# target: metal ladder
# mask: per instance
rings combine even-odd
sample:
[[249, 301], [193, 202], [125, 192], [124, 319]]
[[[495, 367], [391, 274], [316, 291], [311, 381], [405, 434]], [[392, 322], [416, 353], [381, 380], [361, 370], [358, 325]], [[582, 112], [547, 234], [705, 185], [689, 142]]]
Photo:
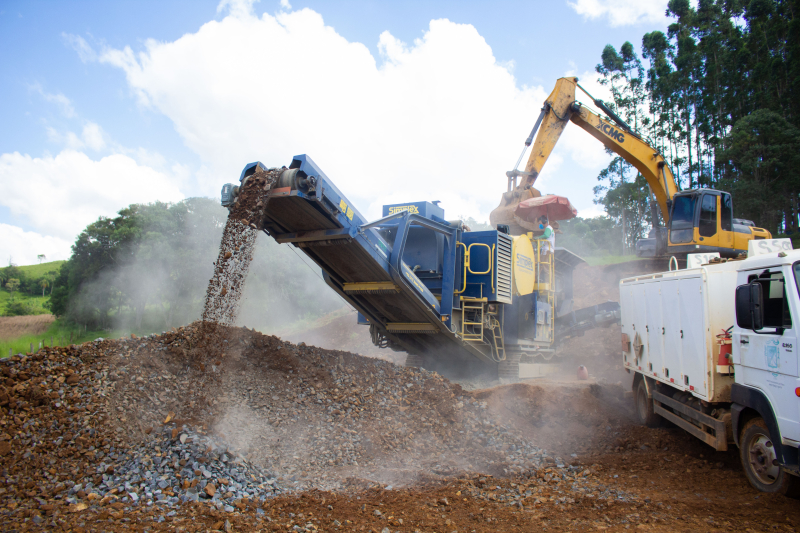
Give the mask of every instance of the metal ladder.
[[[461, 335], [462, 339], [466, 342], [475, 342], [486, 343], [483, 341], [484, 325], [484, 305], [487, 298], [478, 298], [460, 297], [462, 310]], [[479, 326], [479, 333], [471, 328], [467, 332], [467, 326]]]
[[503, 337], [502, 328], [499, 320], [492, 315], [490, 318], [490, 323], [492, 327], [492, 333], [496, 356], [496, 361], [501, 362], [506, 360], [506, 356]]

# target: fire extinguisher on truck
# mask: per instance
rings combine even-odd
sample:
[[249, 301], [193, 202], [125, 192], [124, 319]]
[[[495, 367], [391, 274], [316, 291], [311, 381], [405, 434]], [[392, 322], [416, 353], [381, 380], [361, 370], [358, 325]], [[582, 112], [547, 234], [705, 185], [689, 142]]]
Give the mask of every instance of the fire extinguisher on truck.
[[654, 427], [668, 420], [721, 452], [737, 445], [742, 466], [751, 485], [759, 491], [800, 496], [800, 383], [797, 346], [800, 329], [800, 250], [793, 250], [789, 238], [751, 241], [746, 258], [723, 259], [706, 254], [688, 255], [686, 269], [627, 278], [620, 281], [620, 294], [623, 364], [627, 371], [634, 373], [633, 390], [637, 416], [641, 423]]

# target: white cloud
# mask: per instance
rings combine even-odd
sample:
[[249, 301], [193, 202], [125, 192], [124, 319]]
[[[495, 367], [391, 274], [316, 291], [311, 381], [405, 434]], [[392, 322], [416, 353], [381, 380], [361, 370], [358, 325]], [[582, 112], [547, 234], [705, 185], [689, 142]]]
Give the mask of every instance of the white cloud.
[[49, 93], [45, 91], [40, 84], [36, 83], [29, 86], [29, 89], [37, 93], [47, 102], [54, 103], [60, 107], [63, 115], [68, 118], [72, 118], [76, 116], [74, 108], [69, 98], [60, 93]]
[[[147, 41], [145, 52], [136, 54], [129, 48], [105, 51], [99, 59], [122, 69], [141, 102], [169, 116], [185, 143], [202, 161], [203, 192], [216, 195], [222, 182], [234, 180], [245, 163], [258, 159], [269, 165], [287, 165], [295, 154], [308, 153], [359, 206], [377, 205], [379, 193], [406, 200], [414, 199], [439, 199], [452, 217], [471, 208], [473, 216], [487, 218], [506, 186], [505, 171], [510, 169], [547, 93], [542, 88], [518, 87], [512, 74], [496, 61], [489, 46], [473, 27], [436, 19], [422, 38], [409, 45], [384, 32], [379, 39], [382, 65], [363, 44], [349, 42], [323, 23], [321, 15], [306, 9], [277, 15], [233, 17], [207, 23], [196, 32], [169, 43]], [[367, 215], [378, 216], [379, 208], [372, 207]]]
[[612, 27], [646, 23], [666, 23], [665, 15], [668, 0], [576, 0], [567, 2], [578, 14], [590, 19], [606, 18]]
[[[611, 158], [605, 151], [604, 146], [586, 132], [577, 127], [567, 127], [558, 145], [570, 159], [584, 169], [591, 170], [603, 168], [607, 165]], [[610, 102], [611, 94], [607, 86], [601, 85], [599, 81], [600, 75], [593, 71], [588, 71], [578, 75], [580, 85], [594, 98]], [[591, 98], [579, 89], [576, 95], [576, 99], [596, 113], [603, 115], [593, 103]], [[595, 183], [596, 171], [586, 182], [586, 188], [591, 189]], [[575, 76], [576, 72], [567, 72], [564, 76]]]
[[103, 150], [106, 146], [106, 133], [99, 125], [88, 120], [84, 125], [80, 136], [73, 132], [69, 131], [62, 133], [50, 126], [46, 127], [47, 136], [50, 141], [73, 150], [79, 150], [87, 147], [96, 151]]
[[[235, 180], [244, 164], [257, 159], [272, 167], [289, 163], [293, 155], [307, 152], [368, 217], [377, 217], [384, 202], [439, 199], [450, 218], [460, 214], [486, 220], [506, 187], [505, 171], [511, 168], [550, 88], [519, 86], [511, 71], [513, 64], [497, 62], [489, 45], [473, 26], [435, 19], [421, 38], [405, 44], [386, 31], [379, 36], [377, 58], [361, 43], [347, 41], [310, 9], [253, 16], [251, 2], [222, 1], [218, 7], [232, 14], [219, 21], [212, 21], [172, 42], [147, 41], [141, 53], [128, 48], [104, 50], [98, 60], [122, 69], [139, 102], [166, 115], [200, 162], [199, 192], [216, 196], [222, 183]], [[575, 205], [591, 205], [591, 188], [599, 171], [609, 160], [601, 145], [577, 128], [569, 126], [538, 181], [546, 193], [583, 196]], [[566, 175], [565, 170], [567, 160], [586, 170], [581, 176]], [[585, 80], [594, 91], [591, 75]]]
[[281, 8], [288, 10], [292, 9], [292, 7], [289, 1], [290, 0], [280, 0], [280, 4]]
[[94, 150], [100, 150], [104, 148], [106, 144], [105, 137], [105, 133], [99, 125], [93, 122], [88, 122], [83, 126], [82, 137], [85, 145]]
[[579, 212], [578, 216], [585, 218], [595, 218], [604, 216], [608, 216], [603, 207], [593, 206], [593, 207], [585, 208]]
[[[252, 6], [261, 0], [221, 0], [217, 7], [217, 12], [220, 13], [226, 10], [233, 16], [238, 18], [250, 16], [253, 12]], [[283, 5], [283, 0], [282, 0], [280, 5]]]
[[62, 37], [67, 44], [77, 52], [81, 61], [85, 63], [95, 61], [97, 58], [97, 54], [84, 38], [80, 36], [66, 33], [62, 33]]
[[11, 258], [16, 265], [25, 265], [37, 263], [37, 255], [42, 254], [46, 255], [48, 261], [63, 260], [68, 259], [71, 254], [71, 241], [56, 237], [43, 235], [36, 232], [25, 231], [18, 227], [6, 224], [0, 223], [0, 234], [2, 238], [0, 242], [0, 264], [5, 265]]
[[14, 217], [25, 220], [40, 232], [70, 242], [89, 224], [101, 216], [113, 217], [118, 210], [132, 203], [144, 203], [156, 201], [178, 201], [184, 197], [176, 185], [178, 177], [141, 165], [127, 155], [115, 154], [94, 161], [82, 152], [67, 149], [54, 156], [35, 158], [15, 152], [0, 155], [0, 204], [8, 207]]

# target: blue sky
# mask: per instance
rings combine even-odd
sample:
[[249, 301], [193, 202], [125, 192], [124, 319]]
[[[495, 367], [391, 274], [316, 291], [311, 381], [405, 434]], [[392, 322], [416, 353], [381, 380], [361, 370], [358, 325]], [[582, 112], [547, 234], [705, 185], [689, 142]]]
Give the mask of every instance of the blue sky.
[[[236, 178], [243, 164], [258, 158], [273, 167], [288, 163], [296, 153], [309, 153], [367, 215], [377, 215], [383, 202], [441, 199], [448, 215], [486, 219], [505, 187], [504, 174], [513, 164], [543, 100], [559, 76], [577, 75], [599, 91], [592, 73], [605, 44], [639, 43], [644, 32], [666, 27], [665, 1], [591, 0], [536, 2], [474, 2], [266, 1], [241, 1], [5, 1], [0, 4], [0, 157], [0, 253], [20, 264], [32, 263], [38, 253], [65, 259], [79, 230], [98, 216], [110, 216], [130, 202], [173, 201], [193, 195], [216, 196], [221, 185]], [[537, 184], [543, 192], [567, 195], [583, 214], [597, 214], [590, 192], [607, 157], [585, 133], [567, 132]]]

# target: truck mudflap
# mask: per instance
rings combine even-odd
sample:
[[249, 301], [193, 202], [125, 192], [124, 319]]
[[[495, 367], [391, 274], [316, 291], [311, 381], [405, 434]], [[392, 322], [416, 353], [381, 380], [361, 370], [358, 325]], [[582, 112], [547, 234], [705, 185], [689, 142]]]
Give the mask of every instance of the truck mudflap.
[[[728, 412], [720, 420], [700, 412], [656, 390], [651, 390], [654, 404], [654, 412], [660, 416], [678, 426], [713, 447], [718, 451], [728, 451], [728, 431], [731, 416]], [[681, 414], [695, 421], [697, 425], [683, 418]]]
[[739, 437], [744, 420], [742, 414], [748, 409], [756, 412], [765, 422], [769, 431], [775, 447], [776, 455], [784, 468], [796, 475], [800, 475], [800, 456], [798, 448], [783, 444], [777, 421], [769, 401], [760, 390], [737, 383], [732, 385], [731, 392], [731, 401], [733, 402], [731, 407], [733, 439], [737, 446], [740, 446]]

